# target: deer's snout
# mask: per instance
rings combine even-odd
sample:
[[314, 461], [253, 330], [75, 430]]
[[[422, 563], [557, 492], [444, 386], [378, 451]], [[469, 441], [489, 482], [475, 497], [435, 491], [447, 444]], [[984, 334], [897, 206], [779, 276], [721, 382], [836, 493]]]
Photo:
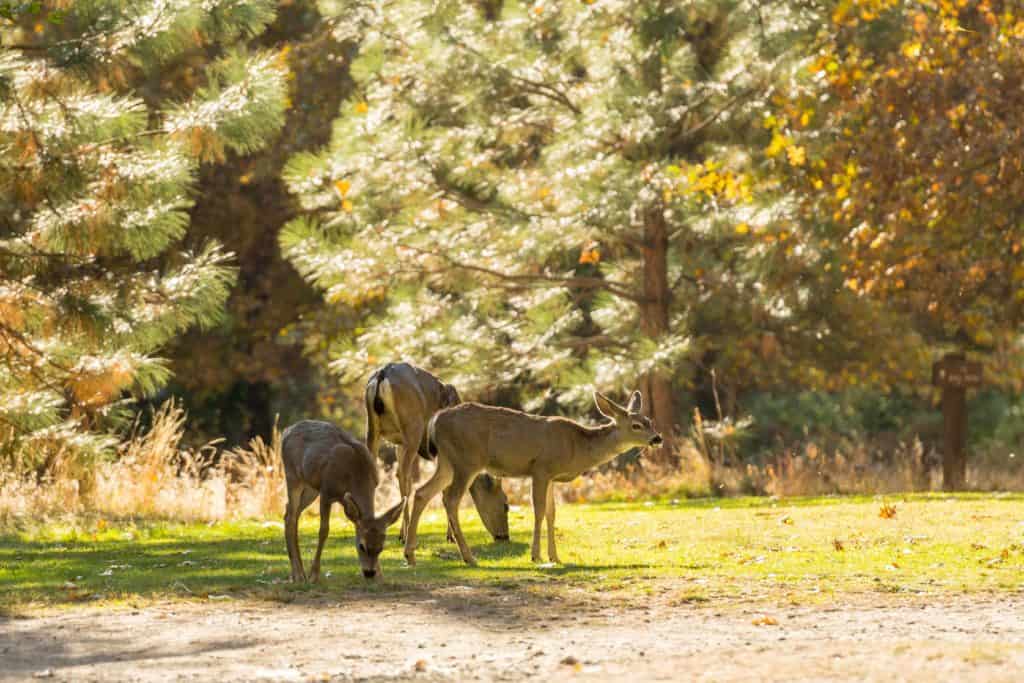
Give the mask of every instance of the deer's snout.
[[368, 569], [362, 571], [364, 578], [369, 579], [373, 579], [377, 577], [377, 571], [373, 569]]
[[650, 441], [650, 445], [655, 446], [659, 445], [663, 443], [663, 439], [660, 434], [656, 434]]

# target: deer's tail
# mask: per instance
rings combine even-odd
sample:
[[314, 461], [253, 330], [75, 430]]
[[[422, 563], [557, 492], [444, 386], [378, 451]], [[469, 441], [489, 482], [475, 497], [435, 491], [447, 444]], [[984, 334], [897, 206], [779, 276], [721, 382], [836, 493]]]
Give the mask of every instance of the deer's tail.
[[365, 392], [366, 426], [366, 445], [373, 456], [377, 458], [377, 451], [379, 444], [379, 423], [380, 417], [385, 411], [386, 406], [381, 396], [381, 385], [385, 378], [385, 373], [387, 365], [373, 374], [368, 381]]

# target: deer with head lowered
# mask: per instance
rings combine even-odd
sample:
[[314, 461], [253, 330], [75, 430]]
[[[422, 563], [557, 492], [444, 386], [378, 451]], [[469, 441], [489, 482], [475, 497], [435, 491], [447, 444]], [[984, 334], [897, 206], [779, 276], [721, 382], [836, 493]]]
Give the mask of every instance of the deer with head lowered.
[[282, 434], [281, 451], [286, 479], [287, 501], [284, 519], [286, 544], [291, 565], [291, 580], [295, 582], [307, 580], [302, 563], [298, 535], [298, 523], [301, 512], [319, 497], [320, 501], [320, 526], [318, 543], [308, 580], [319, 581], [321, 553], [329, 533], [331, 507], [334, 502], [340, 502], [346, 515], [355, 527], [357, 552], [363, 576], [369, 580], [382, 576], [379, 557], [384, 546], [387, 528], [397, 521], [403, 510], [405, 499], [378, 517], [374, 517], [374, 495], [379, 479], [376, 464], [363, 444], [341, 429], [328, 422], [303, 420], [287, 428]]
[[475, 559], [463, 536], [458, 519], [458, 507], [470, 481], [480, 472], [487, 471], [497, 476], [531, 477], [534, 518], [532, 560], [540, 562], [542, 522], [547, 521], [549, 560], [559, 563], [554, 534], [555, 511], [553, 487], [554, 482], [566, 482], [634, 447], [655, 446], [663, 442], [650, 419], [641, 414], [642, 400], [639, 392], [633, 392], [627, 407], [622, 407], [595, 391], [594, 399], [598, 409], [609, 421], [597, 427], [588, 427], [564, 418], [533, 415], [514, 410], [475, 403], [466, 403], [438, 412], [429, 425], [428, 451], [438, 459], [436, 473], [415, 494], [405, 550], [406, 561], [414, 566], [418, 520], [429, 501], [445, 488], [443, 503], [463, 560], [468, 564], [475, 564]]
[[[401, 445], [397, 466], [397, 474], [400, 494], [409, 498], [419, 477], [419, 457], [430, 459], [427, 447], [427, 426], [430, 419], [438, 410], [460, 404], [460, 396], [454, 386], [443, 382], [429, 372], [404, 362], [386, 364], [374, 372], [368, 380], [365, 392], [367, 423], [366, 444], [372, 456], [377, 457], [382, 439]], [[495, 540], [509, 541], [508, 512], [509, 507], [500, 482], [483, 473], [471, 483], [470, 492], [482, 522]], [[409, 511], [406, 506], [399, 541], [406, 539]], [[449, 528], [449, 540], [455, 539]]]

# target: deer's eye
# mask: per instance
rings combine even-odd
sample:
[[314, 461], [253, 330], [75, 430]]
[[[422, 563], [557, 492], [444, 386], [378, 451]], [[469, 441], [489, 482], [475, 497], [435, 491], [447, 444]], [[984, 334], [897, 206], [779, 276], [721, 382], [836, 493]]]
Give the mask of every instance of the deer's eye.
[[637, 423], [633, 423], [631, 428], [635, 431], [639, 431], [643, 428], [641, 424]]
[[364, 553], [368, 552], [364, 544], [360, 542], [358, 546], [359, 551]]

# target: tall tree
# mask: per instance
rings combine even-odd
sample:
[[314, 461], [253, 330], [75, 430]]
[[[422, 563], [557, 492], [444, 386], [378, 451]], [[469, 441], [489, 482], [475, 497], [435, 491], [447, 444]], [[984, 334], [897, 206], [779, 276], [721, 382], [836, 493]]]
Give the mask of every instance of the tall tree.
[[[807, 222], [817, 222], [837, 255], [846, 288], [858, 296], [909, 316], [907, 328], [919, 332], [917, 342], [990, 353], [998, 368], [990, 378], [1024, 386], [1019, 354], [1021, 324], [1024, 320], [1024, 267], [1020, 267], [1024, 227], [1021, 218], [1024, 207], [1024, 128], [1018, 114], [1024, 104], [1024, 9], [1019, 2], [920, 0], [846, 0], [836, 4], [830, 20], [823, 24], [818, 52], [808, 57], [801, 74], [778, 102], [778, 115], [769, 122], [775, 133], [769, 151], [775, 154], [780, 177], [787, 178]], [[927, 363], [918, 363], [911, 374], [906, 379], [926, 379]]]
[[[284, 73], [275, 54], [248, 53], [232, 45], [263, 30], [274, 15], [272, 2], [205, 1], [168, 3], [155, 0], [89, 0], [72, 3], [58, 1], [27, 4], [23, 13], [10, 15], [1, 35], [5, 48], [0, 60], [0, 386], [0, 415], [5, 450], [13, 455], [55, 451], [66, 445], [84, 452], [99, 452], [111, 443], [107, 429], [115, 423], [126, 396], [149, 393], [167, 380], [166, 363], [154, 354], [184, 328], [216, 322], [234, 277], [229, 255], [212, 241], [187, 252], [177, 246], [187, 228], [196, 171], [201, 162], [255, 150], [281, 125], [286, 101]], [[154, 108], [128, 90], [126, 84], [156, 70], [195, 44], [214, 46], [220, 56], [193, 75], [200, 84], [192, 98]]]
[[564, 403], [582, 402], [588, 382], [609, 390], [641, 385], [655, 421], [670, 439], [678, 418], [676, 393], [714, 341], [694, 328], [699, 309], [726, 295], [750, 317], [752, 310], [770, 311], [773, 299], [758, 287], [765, 255], [746, 246], [746, 226], [768, 208], [755, 204], [749, 170], [751, 145], [759, 146], [761, 101], [790, 34], [803, 30], [807, 18], [781, 4], [765, 22], [756, 3], [728, 0], [687, 4], [633, 0], [599, 0], [592, 2], [347, 2], [323, 3], [354, 36], [364, 36], [353, 68], [358, 90], [337, 121], [331, 147], [321, 155], [298, 155], [285, 176], [309, 215], [288, 225], [280, 238], [286, 254], [309, 279], [324, 290], [328, 301], [370, 312], [365, 328], [338, 349], [334, 367], [347, 381], [361, 378], [378, 359], [405, 356], [432, 366], [469, 391], [514, 384], [527, 387], [532, 407], [551, 396]]

